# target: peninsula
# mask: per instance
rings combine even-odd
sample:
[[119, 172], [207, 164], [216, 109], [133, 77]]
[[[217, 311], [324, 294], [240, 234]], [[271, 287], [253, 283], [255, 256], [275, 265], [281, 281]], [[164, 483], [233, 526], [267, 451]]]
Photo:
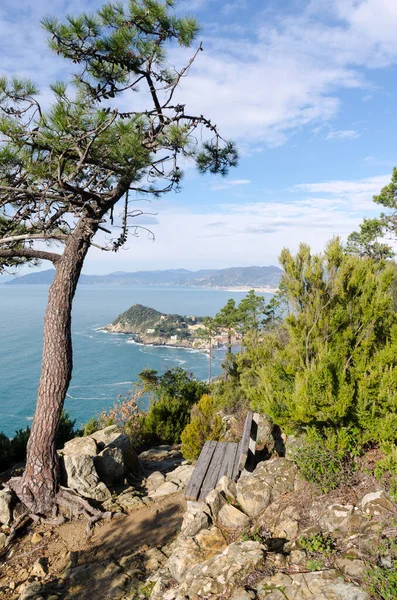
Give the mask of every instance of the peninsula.
[[136, 342], [149, 345], [164, 345], [168, 346], [192, 348], [192, 347], [203, 348], [208, 346], [208, 342], [201, 339], [198, 334], [198, 330], [203, 327], [203, 317], [189, 316], [183, 316], [176, 314], [166, 314], [140, 304], [135, 304], [126, 311], [121, 314], [110, 324], [104, 327], [103, 330], [112, 333], [131, 334]]

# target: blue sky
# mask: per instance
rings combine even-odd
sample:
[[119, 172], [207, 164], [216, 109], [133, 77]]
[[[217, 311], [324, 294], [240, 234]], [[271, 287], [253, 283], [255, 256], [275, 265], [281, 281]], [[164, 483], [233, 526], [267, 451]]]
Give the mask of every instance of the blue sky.
[[[284, 245], [296, 250], [300, 241], [308, 242], [318, 252], [333, 235], [345, 237], [357, 227], [363, 217], [378, 214], [379, 210], [371, 199], [389, 180], [396, 159], [395, 124], [397, 109], [397, 2], [393, 0], [210, 0], [180, 0], [177, 10], [196, 15], [202, 24], [200, 38], [204, 47], [180, 89], [178, 99], [194, 111], [210, 117], [227, 137], [237, 140], [241, 154], [240, 165], [225, 179], [198, 176], [188, 165], [182, 192], [154, 202], [148, 209], [156, 214], [143, 220], [155, 233], [156, 241], [152, 242], [144, 234], [128, 242], [127, 249], [115, 255], [91, 249], [84, 271], [88, 273], [161, 268], [222, 268], [227, 266], [277, 263], [277, 257]], [[45, 15], [63, 15], [93, 10], [102, 5], [101, 1], [25, 0], [2, 0], [0, 8], [0, 71], [27, 76], [39, 83], [43, 104], [50, 101], [49, 82], [67, 77], [67, 65], [46, 49], [45, 34], [40, 30], [39, 21]], [[173, 48], [169, 56], [171, 64], [181, 64], [190, 53]]]

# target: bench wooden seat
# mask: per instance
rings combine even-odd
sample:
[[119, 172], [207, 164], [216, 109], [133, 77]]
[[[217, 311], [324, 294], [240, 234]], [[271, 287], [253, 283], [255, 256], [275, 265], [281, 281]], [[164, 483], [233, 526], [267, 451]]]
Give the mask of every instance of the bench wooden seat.
[[189, 500], [204, 500], [209, 492], [215, 488], [221, 478], [225, 475], [235, 481], [246, 468], [254, 465], [256, 439], [258, 415], [250, 412], [247, 415], [241, 440], [237, 443], [233, 442], [225, 442], [207, 441], [204, 446], [201, 452], [190, 480], [185, 491], [185, 498]]

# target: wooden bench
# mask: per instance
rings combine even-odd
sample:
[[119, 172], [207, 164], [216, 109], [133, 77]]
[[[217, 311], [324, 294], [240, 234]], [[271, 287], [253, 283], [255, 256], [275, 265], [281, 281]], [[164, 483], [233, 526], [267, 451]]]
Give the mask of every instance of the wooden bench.
[[258, 414], [249, 412], [245, 422], [243, 434], [239, 443], [227, 442], [207, 441], [204, 446], [201, 452], [190, 480], [185, 491], [185, 498], [189, 500], [204, 500], [209, 492], [215, 488], [222, 477], [226, 475], [231, 479], [236, 481], [245, 469], [255, 466], [254, 462], [258, 419]]

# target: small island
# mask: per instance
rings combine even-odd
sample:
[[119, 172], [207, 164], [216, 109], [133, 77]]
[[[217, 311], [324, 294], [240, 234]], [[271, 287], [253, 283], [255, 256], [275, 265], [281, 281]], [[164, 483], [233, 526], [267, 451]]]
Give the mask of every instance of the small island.
[[203, 317], [191, 316], [183, 316], [176, 314], [166, 314], [140, 304], [135, 304], [126, 311], [121, 314], [110, 324], [104, 327], [103, 330], [112, 333], [120, 333], [132, 335], [137, 343], [141, 343], [147, 345], [160, 345], [190, 348], [203, 348], [208, 347], [208, 342], [202, 339], [198, 336], [197, 331], [203, 327]]

